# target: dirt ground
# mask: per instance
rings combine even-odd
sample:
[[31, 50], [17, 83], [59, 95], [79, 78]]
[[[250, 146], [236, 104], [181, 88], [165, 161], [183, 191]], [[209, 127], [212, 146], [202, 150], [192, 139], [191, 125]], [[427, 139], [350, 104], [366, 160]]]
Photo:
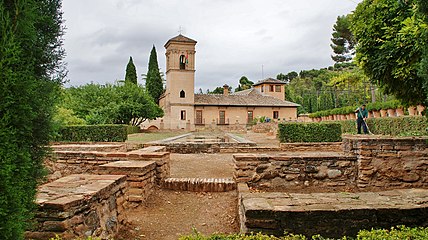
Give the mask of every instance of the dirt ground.
[[211, 178], [232, 178], [234, 169], [233, 162], [233, 154], [203, 154], [171, 154], [171, 177], [188, 177]]
[[130, 210], [127, 214], [130, 225], [122, 230], [120, 234], [119, 240], [141, 240], [145, 239], [152, 240], [176, 240], [182, 235], [188, 235], [192, 233], [194, 229], [204, 234], [221, 233], [237, 233], [239, 230], [239, 225], [237, 209], [237, 191], [222, 193], [208, 193], [178, 192], [167, 190], [157, 190], [154, 194], [150, 196], [146, 204]]
[[275, 135], [269, 135], [266, 133], [256, 133], [252, 132], [248, 131], [250, 132], [240, 134], [238, 135], [254, 142], [259, 146], [268, 147], [275, 147], [279, 146], [280, 142], [279, 141], [276, 137]]

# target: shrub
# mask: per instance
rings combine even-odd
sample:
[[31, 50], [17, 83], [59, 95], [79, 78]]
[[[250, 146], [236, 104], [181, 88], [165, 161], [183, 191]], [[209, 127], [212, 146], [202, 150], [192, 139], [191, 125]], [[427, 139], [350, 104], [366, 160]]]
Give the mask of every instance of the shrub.
[[283, 123], [279, 124], [279, 137], [281, 142], [336, 142], [341, 141], [341, 135], [342, 133], [341, 128], [341, 124], [337, 123], [322, 123]]
[[71, 126], [65, 126], [59, 129], [58, 135], [56, 141], [84, 142], [123, 142], [127, 140], [127, 125], [75, 125]]
[[141, 133], [140, 132], [140, 128], [141, 127], [137, 126], [128, 125], [127, 128], [127, 134]]
[[[367, 119], [367, 124], [370, 131], [374, 134], [384, 135], [399, 136], [418, 136], [427, 135], [427, 129], [428, 125], [427, 118], [423, 116], [412, 117], [406, 116], [401, 117], [387, 118], [371, 118]], [[341, 124], [343, 133], [347, 133], [356, 134], [356, 125], [355, 120], [348, 120], [346, 121], [338, 121], [339, 124]]]
[[[424, 228], [420, 227], [411, 228], [403, 226], [393, 227], [390, 230], [384, 229], [360, 230], [358, 234], [355, 239], [380, 240], [386, 240], [409, 239], [428, 239], [428, 228]], [[209, 236], [205, 236], [196, 232], [193, 234], [188, 236], [184, 236], [178, 239], [181, 240], [305, 240], [309, 239], [318, 240], [326, 240], [331, 238], [325, 238], [319, 235], [313, 236], [310, 238], [300, 235], [288, 234], [282, 237], [278, 237], [265, 235], [259, 233], [255, 235], [251, 234], [247, 235], [239, 234], [230, 235], [216, 234]], [[353, 239], [344, 236], [340, 240]]]

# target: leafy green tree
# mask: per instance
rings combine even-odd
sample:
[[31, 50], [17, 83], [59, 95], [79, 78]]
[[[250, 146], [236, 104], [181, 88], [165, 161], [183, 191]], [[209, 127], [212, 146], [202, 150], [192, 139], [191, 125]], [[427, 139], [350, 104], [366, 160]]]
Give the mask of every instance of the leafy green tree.
[[[426, 41], [423, 48], [423, 54], [420, 68], [419, 69], [419, 75], [423, 78], [425, 94], [426, 94], [427, 98], [425, 101], [425, 105], [428, 105], [428, 41]], [[426, 24], [428, 24], [428, 1], [423, 0], [419, 0], [417, 1], [418, 5], [418, 9], [422, 16]], [[425, 111], [426, 114], [428, 114], [428, 111]], [[424, 35], [427, 35], [426, 31]]]
[[358, 43], [357, 48], [356, 61], [370, 79], [382, 87], [387, 94], [391, 94], [406, 104], [412, 105], [424, 102], [427, 98], [427, 94], [423, 87], [426, 80], [420, 70], [424, 59], [424, 50], [426, 46], [428, 37], [427, 32], [427, 24], [423, 20], [423, 16], [415, 7], [416, 0], [399, 1], [393, 0], [381, 0], [375, 1], [369, 0], [365, 0], [359, 4], [354, 12], [352, 19], [352, 29]]
[[137, 77], [136, 68], [133, 62], [133, 60], [131, 56], [129, 60], [129, 61], [126, 67], [125, 83], [127, 84], [128, 83], [137, 84]]
[[276, 79], [284, 81], [288, 81], [288, 82], [294, 79], [300, 75], [297, 72], [293, 71], [291, 72], [290, 72], [285, 75], [282, 73], [278, 74], [276, 77]]
[[0, 239], [23, 239], [23, 232], [28, 226], [33, 215], [36, 187], [44, 173], [43, 161], [51, 135], [53, 108], [62, 80], [66, 72], [62, 60], [64, 56], [62, 45], [63, 25], [60, 0], [23, 0], [19, 1], [0, 1], [0, 120], [0, 232]]
[[116, 85], [108, 85], [88, 84], [83, 86], [70, 88], [66, 90], [66, 96], [62, 107], [72, 110], [78, 118], [84, 119], [89, 124], [128, 124], [136, 126], [140, 125], [142, 121], [149, 119], [154, 119], [163, 116], [163, 112], [160, 107], [156, 104], [147, 92], [140, 86], [134, 84]]
[[209, 91], [208, 89], [208, 94], [223, 94], [224, 92], [224, 88], [222, 87], [216, 87], [213, 91]]
[[238, 86], [235, 90], [235, 92], [241, 91], [244, 90], [249, 89], [253, 86], [254, 82], [250, 81], [246, 76], [242, 76], [239, 81], [239, 85]]
[[351, 24], [350, 19], [350, 15], [344, 15], [342, 16], [338, 16], [335, 25], [333, 26], [332, 41], [331, 47], [334, 53], [331, 57], [337, 63], [346, 62], [351, 60], [354, 54], [355, 42], [355, 38], [352, 33], [350, 28]]
[[148, 71], [146, 75], [146, 88], [151, 97], [155, 100], [156, 103], [159, 103], [159, 99], [163, 92], [163, 83], [161, 75], [159, 69], [156, 50], [154, 44], [150, 54], [149, 62]]

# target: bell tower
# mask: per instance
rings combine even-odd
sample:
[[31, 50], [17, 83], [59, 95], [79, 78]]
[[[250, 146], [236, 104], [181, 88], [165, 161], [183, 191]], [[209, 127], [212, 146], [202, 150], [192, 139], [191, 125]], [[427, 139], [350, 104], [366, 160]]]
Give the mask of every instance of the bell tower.
[[165, 116], [170, 114], [169, 118], [171, 119], [170, 126], [171, 129], [182, 128], [189, 128], [189, 124], [194, 127], [194, 105], [195, 61], [195, 46], [197, 42], [194, 40], [179, 34], [179, 35], [167, 41], [167, 42], [164, 46], [166, 50], [166, 88], [165, 95], [167, 103], [166, 102]]

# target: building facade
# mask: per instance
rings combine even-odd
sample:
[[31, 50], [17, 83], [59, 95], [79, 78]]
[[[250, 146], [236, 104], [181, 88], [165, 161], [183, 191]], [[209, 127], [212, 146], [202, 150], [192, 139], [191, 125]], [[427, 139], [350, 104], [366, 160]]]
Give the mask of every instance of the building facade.
[[297, 108], [299, 105], [285, 100], [285, 83], [279, 80], [270, 78], [262, 80], [253, 85], [253, 88], [235, 93], [229, 93], [228, 86], [224, 85], [224, 94], [194, 94], [195, 78], [195, 52], [196, 41], [181, 34], [167, 41], [165, 45], [166, 53], [166, 89], [164, 93], [161, 97], [159, 103], [165, 113], [164, 117], [160, 119], [145, 122], [141, 125], [143, 129], [183, 129], [194, 130], [198, 128], [212, 127], [225, 128], [229, 126], [245, 126], [252, 123], [255, 118], [266, 117], [275, 121], [297, 120]]

